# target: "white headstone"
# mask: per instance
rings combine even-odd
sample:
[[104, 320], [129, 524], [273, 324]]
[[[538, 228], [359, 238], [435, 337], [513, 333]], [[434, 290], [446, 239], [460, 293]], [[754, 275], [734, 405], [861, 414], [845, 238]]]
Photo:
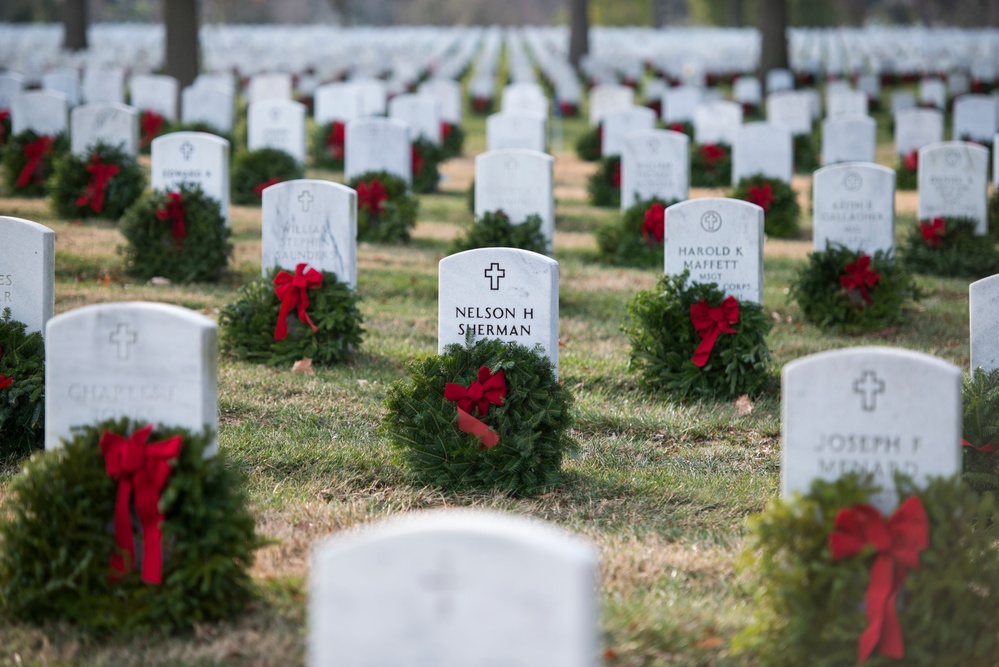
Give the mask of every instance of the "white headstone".
[[60, 93], [66, 98], [67, 103], [70, 107], [78, 105], [81, 101], [81, 89], [79, 73], [76, 69], [57, 69], [45, 73], [42, 78], [42, 91]]
[[721, 143], [733, 145], [738, 132], [741, 127], [743, 114], [741, 105], [728, 101], [717, 101], [699, 105], [695, 111], [694, 122], [694, 139], [697, 144], [706, 144]]
[[540, 215], [542, 222], [541, 229], [551, 249], [554, 232], [554, 208], [553, 185], [554, 158], [548, 154], [522, 149], [504, 149], [480, 154], [475, 158], [475, 213], [477, 217], [489, 212], [503, 210], [514, 224], [520, 223], [533, 214]]
[[667, 201], [686, 200], [688, 196], [690, 163], [689, 140], [686, 134], [669, 130], [646, 130], [628, 135], [623, 142], [621, 154], [621, 210], [629, 208], [639, 201], [657, 198]]
[[833, 117], [848, 115], [866, 115], [868, 112], [868, 97], [864, 91], [847, 89], [833, 92], [828, 98], [827, 103], [827, 117]]
[[999, 367], [999, 274], [972, 283], [969, 287], [970, 340], [971, 371], [980, 368], [989, 373]]
[[667, 89], [662, 95], [662, 114], [663, 120], [667, 125], [678, 122], [693, 122], [695, 111], [702, 102], [703, 98], [703, 89], [691, 86], [680, 86]]
[[437, 99], [440, 107], [440, 116], [442, 120], [453, 125], [460, 125], [462, 120], [462, 106], [461, 87], [456, 81], [446, 78], [433, 78], [421, 84], [418, 92], [423, 95], [428, 95]]
[[175, 122], [178, 117], [178, 82], [175, 77], [164, 75], [136, 75], [131, 78], [130, 85], [130, 95], [131, 105], [141, 111], [152, 111], [164, 117], [167, 122]]
[[513, 112], [501, 112], [487, 116], [486, 124], [487, 150], [510, 149], [524, 149], [545, 152], [546, 148], [546, 120], [543, 116], [531, 113]]
[[896, 146], [896, 151], [899, 156], [904, 156], [927, 145], [943, 141], [943, 132], [944, 120], [942, 112], [932, 109], [911, 108], [900, 111], [895, 115], [894, 139]]
[[815, 251], [825, 251], [828, 242], [841, 244], [853, 250], [859, 250], [871, 255], [879, 250], [890, 251], [894, 249], [895, 233], [895, 187], [896, 175], [894, 170], [877, 164], [856, 162], [831, 165], [815, 171], [813, 179], [813, 242]]
[[184, 124], [203, 123], [222, 133], [228, 133], [232, 131], [234, 126], [234, 93], [232, 89], [209, 83], [191, 85], [182, 91], [182, 105], [181, 118]]
[[741, 179], [759, 175], [769, 178], [780, 180], [790, 185], [794, 167], [793, 142], [791, 132], [784, 127], [762, 122], [756, 122], [743, 125], [736, 134], [732, 152], [732, 184], [737, 185]]
[[30, 130], [39, 135], [55, 136], [68, 131], [68, 106], [65, 95], [43, 91], [32, 91], [21, 94], [14, 98], [11, 110], [11, 130], [14, 135]]
[[97, 67], [93, 66], [86, 69], [82, 82], [82, 102], [90, 104], [96, 103], [123, 104], [125, 100], [124, 92], [125, 84], [125, 69], [120, 67]]
[[37, 331], [44, 333], [47, 321], [52, 317], [54, 305], [54, 232], [49, 228], [34, 222], [14, 217], [0, 216], [0, 316], [5, 308], [10, 308], [12, 318], [25, 324], [28, 334]]
[[442, 140], [440, 102], [434, 97], [427, 95], [404, 94], [394, 97], [389, 103], [389, 117], [406, 123], [410, 126], [413, 140], [421, 137], [435, 144], [440, 144]]
[[947, 105], [947, 92], [945, 83], [942, 80], [933, 78], [923, 78], [919, 84], [918, 95], [920, 103], [932, 106], [938, 109], [945, 109]]
[[301, 164], [305, 162], [306, 152], [305, 105], [291, 100], [281, 99], [265, 99], [249, 104], [247, 116], [247, 145], [250, 150], [266, 148], [280, 150], [290, 155]]
[[355, 177], [370, 171], [385, 171], [398, 176], [410, 184], [412, 179], [412, 162], [409, 126], [404, 122], [392, 119], [376, 118], [360, 118], [348, 122], [345, 131], [345, 179], [349, 181]]
[[656, 127], [656, 113], [647, 107], [633, 106], [609, 111], [602, 118], [603, 127], [602, 131], [601, 152], [602, 156], [619, 156], [621, 152], [623, 143], [626, 137], [634, 132], [651, 130]]
[[812, 133], [812, 122], [811, 101], [806, 94], [799, 92], [785, 92], [767, 96], [767, 120], [772, 124], [784, 127], [796, 135], [806, 135]]
[[533, 113], [547, 118], [549, 109], [548, 98], [540, 87], [534, 83], [515, 83], [504, 88], [501, 100], [501, 112], [524, 112]]
[[876, 150], [876, 123], [873, 118], [863, 115], [841, 115], [824, 120], [822, 124], [822, 164], [828, 165], [840, 162], [856, 161], [865, 162], [874, 162]]
[[8, 109], [12, 106], [13, 100], [16, 96], [22, 93], [25, 84], [23, 76], [16, 72], [7, 71], [0, 73], [0, 110]]
[[893, 116], [899, 112], [908, 109], [916, 108], [917, 107], [915, 94], [910, 91], [894, 91], [891, 95], [891, 101], [890, 110]]
[[612, 84], [608, 85], [598, 85], [593, 87], [590, 92], [589, 103], [589, 121], [591, 125], [596, 125], [604, 120], [604, 118], [609, 112], [620, 109], [630, 107], [634, 104], [634, 90], [628, 86]]
[[793, 73], [789, 70], [785, 69], [772, 69], [767, 71], [766, 76], [766, 88], [768, 94], [785, 90], [793, 90], [795, 82]]
[[359, 87], [350, 83], [337, 82], [322, 85], [317, 88], [314, 94], [314, 116], [316, 123], [325, 124], [335, 121], [345, 122], [364, 115], [363, 97]]
[[362, 116], [381, 116], [386, 113], [387, 103], [387, 89], [384, 82], [378, 79], [358, 78], [350, 81], [360, 92], [362, 100]]
[[762, 103], [762, 87], [759, 79], [751, 76], [740, 76], [735, 79], [733, 83], [733, 100], [745, 105], [758, 106]]
[[291, 75], [286, 73], [266, 73], [253, 76], [249, 82], [247, 90], [247, 101], [251, 103], [267, 100], [291, 100], [293, 96], [292, 79]]
[[182, 183], [199, 184], [206, 195], [215, 199], [220, 203], [222, 215], [228, 223], [229, 197], [229, 142], [213, 134], [197, 132], [175, 132], [158, 137], [152, 141], [151, 150], [152, 167], [151, 172], [152, 189], [157, 190], [169, 190], [179, 188]]
[[929, 220], [936, 217], [960, 217], [971, 218], [976, 221], [976, 235], [985, 235], [988, 228], [987, 194], [988, 180], [988, 150], [976, 144], [964, 142], [942, 142], [919, 149], [918, 182], [919, 199], [918, 206], [918, 220]]
[[989, 95], [964, 95], [954, 100], [954, 110], [952, 138], [956, 140], [965, 141], [969, 140], [981, 143], [990, 143], [999, 128], [999, 107], [995, 98]]
[[92, 103], [75, 107], [71, 113], [71, 149], [73, 153], [82, 156], [87, 156], [95, 144], [102, 142], [110, 146], [120, 146], [128, 156], [138, 156], [139, 126], [139, 114], [135, 108], [121, 104]]

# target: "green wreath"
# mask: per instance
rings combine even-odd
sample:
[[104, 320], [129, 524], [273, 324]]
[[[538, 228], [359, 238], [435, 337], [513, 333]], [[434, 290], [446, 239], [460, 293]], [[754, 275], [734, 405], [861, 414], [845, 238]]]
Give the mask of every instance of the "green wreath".
[[462, 154], [465, 138], [465, 133], [461, 125], [442, 122], [442, 139], [441, 156], [443, 160], [458, 157]]
[[0, 109], [0, 149], [2, 149], [7, 143], [12, 131], [12, 124], [10, 114], [8, 109]]
[[999, 234], [999, 189], [996, 189], [989, 199], [987, 213], [989, 234]]
[[26, 333], [26, 325], [12, 319], [10, 308], [5, 308], [0, 319], [0, 461], [8, 463], [44, 446], [44, 366], [45, 358], [44, 341], [40, 332]]
[[605, 207], [619, 207], [621, 192], [621, 157], [616, 155], [602, 158], [599, 161], [598, 169], [588, 177], [587, 188], [591, 205]]
[[820, 167], [819, 158], [819, 143], [813, 133], [797, 134], [793, 135], [793, 147], [794, 171], [798, 174], [806, 174], [810, 175]]
[[164, 135], [175, 131], [176, 123], [172, 123], [160, 114], [150, 109], [140, 111], [139, 130], [139, 149], [141, 154], [148, 155], [151, 153], [151, 145], [153, 140]]
[[999, 257], [995, 235], [975, 236], [976, 222], [970, 218], [947, 217], [920, 221], [902, 243], [900, 254], [903, 264], [913, 273], [951, 277], [980, 278], [992, 275], [999, 271]]
[[779, 179], [770, 178], [757, 174], [740, 180], [731, 197], [744, 200], [761, 206], [765, 211], [764, 230], [767, 235], [776, 238], [796, 238], [798, 234], [801, 211], [796, 194], [791, 185]]
[[231, 175], [231, 199], [234, 204], [243, 205], [260, 206], [262, 198], [262, 189], [268, 185], [288, 180], [300, 179], [304, 177], [304, 169], [291, 155], [281, 150], [270, 148], [242, 151], [233, 160]]
[[642, 385], [650, 391], [664, 391], [684, 399], [701, 397], [723, 399], [734, 398], [742, 394], [758, 395], [772, 380], [769, 370], [770, 354], [765, 340], [772, 323], [761, 306], [748, 301], [739, 304], [739, 321], [731, 326], [736, 334], [721, 333], [718, 337], [705, 365], [699, 368], [692, 360], [702, 341], [691, 320], [691, 308], [702, 300], [709, 307], [717, 307], [727, 298], [715, 283], [688, 283], [689, 272], [685, 271], [679, 274], [661, 276], [654, 290], [640, 292], [628, 302], [626, 323], [622, 328], [631, 346], [630, 369], [638, 374]]
[[612, 265], [642, 268], [662, 268], [664, 264], [664, 217], [656, 214], [653, 209], [657, 204], [663, 211], [678, 200], [667, 201], [659, 198], [645, 200], [640, 200], [624, 212], [619, 221], [601, 226], [596, 232], [596, 237], [600, 259]]
[[[406, 366], [411, 378], [391, 384], [385, 403], [386, 411], [381, 430], [390, 439], [393, 450], [415, 483], [453, 490], [475, 488], [492, 489], [520, 496], [534, 495], [559, 483], [564, 455], [577, 446], [569, 434], [573, 421], [570, 411], [573, 401], [571, 392], [557, 380], [549, 359], [539, 350], [488, 338], [467, 346], [449, 345], [442, 354], [411, 362]], [[501, 404], [490, 405], [487, 415], [473, 413], [499, 437], [498, 443], [488, 448], [476, 435], [458, 430], [457, 402], [445, 399], [446, 384], [452, 383], [467, 387], [478, 378], [482, 367], [494, 374], [504, 372], [506, 392]]]
[[602, 126], [598, 124], [597, 126], [590, 127], [579, 136], [576, 141], [575, 148], [577, 155], [581, 160], [591, 162], [598, 162], [601, 158], [602, 130]]
[[[94, 217], [116, 220], [120, 218], [144, 192], [146, 185], [146, 173], [134, 157], [130, 156], [119, 146], [111, 146], [101, 142], [91, 148], [86, 157], [81, 157], [71, 152], [64, 153], [55, 163], [54, 172], [49, 185], [53, 210], [57, 216], [66, 219], [76, 219]], [[91, 195], [95, 193], [92, 187], [96, 174], [91, 174], [91, 168], [117, 167], [117, 171], [106, 183], [103, 190], [103, 204], [98, 203]], [[94, 207], [100, 207], [101, 211], [95, 211]]]
[[729, 186], [731, 182], [731, 148], [728, 144], [720, 143], [700, 145], [691, 142], [690, 182], [692, 187], [712, 187], [716, 188]]
[[693, 123], [689, 121], [674, 121], [668, 125], [667, 129], [685, 134], [692, 140], [694, 133]]
[[963, 423], [962, 427], [963, 445], [963, 482], [980, 492], [999, 492], [999, 368], [987, 372], [977, 367], [973, 372], [965, 376], [963, 384]]
[[378, 243], [409, 242], [411, 229], [415, 226], [419, 202], [417, 198], [411, 195], [405, 181], [396, 175], [383, 171], [370, 171], [356, 176], [348, 182], [349, 187], [357, 190], [362, 183], [368, 186], [377, 180], [384, 188], [387, 197], [380, 207], [365, 206], [359, 199], [357, 217], [357, 240]]
[[[140, 199], [122, 218], [118, 228], [128, 243], [118, 249], [125, 259], [126, 272], [135, 279], [146, 280], [156, 277], [164, 277], [176, 283], [208, 282], [217, 281], [225, 270], [233, 247], [230, 241], [231, 229], [226, 224], [217, 201], [204, 194], [199, 185], [183, 184], [179, 190], [171, 192], [155, 191]], [[170, 214], [174, 212], [176, 193], [180, 195], [183, 217], [183, 233], [179, 234], [178, 223]]]
[[18, 181], [29, 161], [24, 151], [43, 138], [30, 129], [16, 135], [10, 136], [3, 150], [3, 163], [4, 179], [10, 194], [22, 197], [45, 197], [48, 192], [48, 182], [57, 159], [69, 151], [69, 143], [66, 133], [60, 133], [51, 139], [51, 144], [44, 152], [32, 173], [27, 176], [27, 182], [18, 186]]
[[443, 157], [442, 148], [426, 139], [421, 137], [412, 143], [411, 153], [412, 169], [412, 192], [424, 194], [436, 192], [440, 180], [439, 165]]
[[487, 116], [493, 113], [494, 105], [493, 97], [471, 95], [471, 106], [474, 113], [483, 116]]
[[914, 280], [895, 259], [892, 253], [880, 250], [871, 255], [850, 249], [840, 244], [828, 244], [826, 250], [812, 253], [807, 264], [798, 270], [791, 287], [789, 298], [797, 302], [807, 320], [821, 328], [835, 328], [843, 332], [856, 333], [882, 329], [902, 322], [907, 302], [920, 299], [920, 292]]
[[[335, 171], [342, 171], [344, 167], [345, 145], [345, 123], [341, 121], [333, 121], [326, 123], [317, 123], [311, 135], [310, 153], [314, 166]], [[331, 135], [333, 139], [331, 144]]]
[[349, 285], [338, 281], [334, 273], [322, 272], [322, 287], [307, 290], [309, 302], [307, 314], [317, 328], [315, 332], [304, 322], [299, 321], [294, 310], [287, 317], [287, 337], [276, 341], [274, 334], [282, 303], [275, 291], [273, 280], [280, 270], [275, 267], [269, 272], [267, 277], [256, 280], [241, 288], [236, 300], [223, 307], [219, 316], [221, 352], [233, 358], [289, 369], [298, 359], [311, 358], [315, 366], [330, 366], [348, 361], [360, 345], [364, 331], [356, 293]]
[[517, 248], [543, 254], [548, 253], [548, 245], [541, 228], [543, 222], [540, 216], [536, 214], [529, 215], [521, 224], [512, 224], [507, 214], [501, 210], [487, 212], [479, 217], [467, 230], [465, 235], [454, 239], [448, 248], [448, 255], [472, 249], [496, 247]]
[[99, 443], [105, 430], [127, 437], [146, 424], [125, 419], [76, 428], [72, 439], [61, 449], [37, 453], [10, 485], [6, 513], [0, 523], [0, 597], [7, 617], [38, 624], [64, 620], [90, 632], [128, 634], [137, 630], [172, 631], [239, 615], [254, 596], [253, 583], [247, 571], [253, 560], [253, 551], [265, 544], [257, 534], [240, 475], [220, 457], [204, 459], [202, 454], [213, 438], [210, 434], [195, 435], [185, 429], [157, 426], [148, 440], [155, 443], [179, 434], [183, 441], [158, 505], [165, 517], [162, 527], [163, 562], [162, 585], [145, 584], [136, 570], [112, 580], [111, 557], [117, 550], [113, 524], [118, 483], [107, 474]]
[[[750, 545], [740, 558], [740, 570], [751, 575], [756, 607], [753, 622], [734, 640], [735, 651], [749, 654], [754, 664], [783, 667], [807, 664], [816, 667], [840, 667], [858, 662], [858, 638], [868, 625], [864, 602], [876, 555], [869, 546], [860, 555], [833, 560], [828, 540], [838, 512], [866, 502], [877, 488], [869, 481], [850, 474], [834, 482], [815, 481], [807, 494], [771, 501], [764, 513], [750, 520]], [[993, 667], [999, 646], [995, 623], [999, 610], [999, 563], [994, 546], [999, 538], [999, 512], [992, 494], [979, 495], [956, 479], [935, 478], [925, 489], [917, 489], [910, 480], [900, 477], [894, 483], [901, 499], [917, 495], [925, 508], [929, 529], [929, 546], [919, 553], [920, 568], [909, 570], [895, 605], [903, 636], [905, 659], [897, 660], [874, 652], [863, 664], [869, 667], [959, 665], [963, 667]], [[946, 622], [941, 622], [941, 610], [946, 610]]]
[[898, 163], [896, 170], [896, 190], [918, 190], [918, 150], [914, 150], [905, 156], [899, 156]]

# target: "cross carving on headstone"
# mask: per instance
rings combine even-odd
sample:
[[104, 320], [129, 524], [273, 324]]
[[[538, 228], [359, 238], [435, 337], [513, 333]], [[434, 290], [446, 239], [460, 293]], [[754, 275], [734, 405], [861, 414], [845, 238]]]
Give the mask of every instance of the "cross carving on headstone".
[[484, 270], [484, 276], [490, 279], [490, 290], [495, 291], [499, 290], [499, 280], [505, 276], [505, 269], [501, 269], [499, 263], [493, 262], [488, 269]]
[[117, 356], [119, 361], [126, 361], [129, 359], [130, 345], [137, 343], [137, 333], [130, 330], [127, 323], [118, 323], [116, 331], [109, 336], [110, 343], [117, 346]]
[[431, 593], [436, 599], [436, 612], [439, 617], [447, 617], [453, 610], [453, 599], [455, 588], [455, 580], [450, 563], [446, 562], [446, 558], [442, 556], [432, 571], [420, 577], [421, 585]]
[[855, 380], [853, 384], [853, 392], [862, 395], [862, 406], [865, 411], [874, 411], [876, 408], [876, 396], [885, 392], [885, 385], [884, 381], [877, 378], [876, 372], [872, 371], [864, 371], [859, 379]]
[[299, 203], [300, 202], [303, 212], [309, 212], [313, 198], [309, 191], [302, 191], [298, 198]]
[[186, 141], [180, 146], [180, 150], [183, 156], [185, 161], [189, 160], [191, 155], [194, 151], [194, 146], [190, 142]]

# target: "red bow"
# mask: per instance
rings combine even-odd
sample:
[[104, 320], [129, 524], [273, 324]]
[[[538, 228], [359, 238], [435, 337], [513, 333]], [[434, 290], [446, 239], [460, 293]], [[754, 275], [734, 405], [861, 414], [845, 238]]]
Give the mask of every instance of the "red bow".
[[670, 125], [670, 130], [681, 133], [685, 133], [685, 125], [681, 122], [675, 122]]
[[415, 178], [421, 173], [424, 165], [424, 158], [415, 144], [411, 146], [411, 154], [412, 176]]
[[902, 503], [891, 517], [886, 521], [877, 509], [869, 505], [859, 504], [849, 509], [840, 510], [835, 519], [836, 530], [828, 536], [832, 560], [837, 560], [857, 555], [872, 546], [877, 555], [872, 567], [868, 588], [865, 596], [868, 625], [858, 640], [858, 664], [864, 662], [877, 646], [881, 654], [897, 659], [904, 658], [902, 635], [894, 600], [901, 589], [909, 570], [919, 568], [919, 553], [929, 546], [929, 525], [923, 504], [917, 496], [911, 496]]
[[89, 203], [91, 210], [99, 214], [103, 209], [105, 194], [105, 189], [108, 183], [120, 170], [119, 166], [112, 164], [103, 164], [98, 154], [94, 153], [91, 158], [91, 162], [86, 168], [90, 175], [90, 180], [83, 193], [76, 201], [76, 207], [84, 207]]
[[327, 153], [331, 155], [338, 160], [343, 160], [345, 153], [345, 124], [340, 121], [332, 121], [330, 132], [328, 136], [326, 144], [327, 148]]
[[613, 167], [611, 173], [611, 184], [616, 188], [621, 188], [621, 164], [619, 160], [614, 162]]
[[156, 216], [161, 221], [170, 221], [172, 234], [175, 240], [180, 243], [186, 235], [186, 211], [181, 193], [179, 192], [169, 192], [163, 207], [156, 208]]
[[576, 115], [576, 105], [571, 102], [563, 101], [559, 103], [559, 108], [561, 115], [571, 117]]
[[4, 121], [10, 121], [10, 111], [7, 109], [0, 109], [0, 147], [6, 143], [6, 134], [5, 130]]
[[165, 120], [163, 116], [152, 110], [146, 110], [142, 112], [140, 124], [143, 135], [140, 142], [141, 147], [149, 146], [153, 139], [157, 137], [162, 127]]
[[[992, 443], [988, 443], [984, 445], [977, 446], [962, 438], [961, 442], [962, 446], [971, 448], [977, 451], [985, 453], [993, 453], [999, 450], [999, 445]], [[4, 386], [0, 383], [0, 389]]]
[[665, 229], [664, 225], [665, 219], [665, 207], [659, 202], [653, 202], [645, 213], [642, 228], [642, 236], [645, 242], [650, 248], [663, 243]]
[[476, 111], [480, 113], [484, 113], [488, 108], [488, 107], [491, 102], [491, 98], [476, 96], [473, 101], [473, 107]]
[[[872, 288], [880, 281], [881, 277], [877, 272], [869, 269], [871, 259], [870, 255], [861, 255], [857, 260], [846, 265], [844, 275], [840, 277], [841, 287], [848, 291], [858, 290], [863, 301], [869, 304], [872, 300], [867, 288]], [[863, 307], [858, 301], [857, 306]]]
[[692, 305], [690, 311], [690, 317], [695, 330], [702, 339], [695, 352], [692, 361], [697, 367], [703, 367], [707, 362], [716, 340], [721, 333], [737, 333], [731, 326], [739, 321], [739, 303], [733, 296], [729, 296], [717, 307], [710, 307], [703, 299]]
[[263, 190], [277, 183], [282, 182], [282, 179], [276, 177], [272, 177], [264, 182], [253, 187], [254, 191], [258, 196], [262, 196]]
[[[111, 558], [111, 568], [121, 575], [127, 574], [135, 560], [135, 550], [131, 523], [130, 502], [134, 492], [136, 510], [143, 532], [143, 551], [142, 582], [159, 585], [162, 581], [161, 523], [165, 519], [159, 508], [161, 492], [169, 478], [172, 470], [168, 460], [177, 458], [182, 442], [181, 436], [174, 436], [164, 441], [145, 444], [154, 426], [150, 423], [127, 438], [107, 431], [103, 432], [99, 445], [105, 459], [107, 474], [118, 482], [114, 521], [116, 542], [119, 550]], [[128, 563], [124, 559], [121, 550], [129, 555]]]
[[917, 171], [919, 159], [918, 150], [913, 150], [906, 155], [904, 159], [904, 167], [909, 171]]
[[385, 188], [381, 182], [377, 179], [373, 179], [369, 182], [359, 182], [357, 188], [358, 208], [367, 210], [370, 213], [381, 213], [384, 202], [387, 200], [387, 193]]
[[765, 183], [761, 188], [753, 184], [749, 185], [747, 201], [755, 204], [763, 208], [764, 212], [768, 212], [770, 207], [774, 200], [773, 189], [771, 183]]
[[[3, 389], [9, 386], [13, 383], [13, 378], [4, 376], [5, 375], [0, 374], [0, 389]], [[0, 348], [0, 359], [2, 359], [2, 348]]]
[[20, 173], [16, 182], [16, 187], [21, 188], [26, 187], [32, 180], [38, 184], [43, 180], [40, 174], [36, 173], [39, 169], [41, 159], [51, 153], [53, 142], [53, 138], [49, 136], [42, 136], [32, 142], [26, 144], [23, 150], [23, 154], [27, 158], [27, 162]]
[[458, 422], [459, 430], [473, 435], [480, 440], [482, 448], [487, 449], [496, 445], [500, 437], [485, 424], [471, 415], [474, 408], [480, 416], [487, 416], [491, 404], [502, 405], [507, 393], [504, 371], [501, 370], [494, 374], [485, 366], [481, 366], [478, 372], [477, 379], [470, 384], [468, 388], [454, 383], [446, 383], [444, 393], [445, 400], [457, 402]]
[[714, 167], [718, 161], [725, 157], [726, 153], [725, 149], [717, 144], [710, 143], [700, 147], [700, 152], [708, 167]]
[[442, 142], [446, 142], [448, 139], [453, 129], [453, 127], [451, 123], [442, 120], [441, 125], [441, 132]]
[[307, 293], [307, 289], [319, 289], [322, 285], [322, 273], [314, 269], [306, 269], [307, 264], [299, 263], [296, 267], [294, 276], [282, 270], [275, 277], [272, 282], [275, 286], [275, 292], [281, 302], [278, 318], [274, 333], [274, 340], [283, 340], [287, 335], [287, 316], [297, 304], [297, 315], [299, 320], [308, 325], [315, 333], [318, 328], [312, 321], [306, 311], [309, 301]]
[[945, 234], [945, 223], [944, 219], [940, 217], [935, 217], [929, 223], [924, 221], [920, 222], [920, 231], [924, 241], [928, 245], [932, 248], [939, 248]]

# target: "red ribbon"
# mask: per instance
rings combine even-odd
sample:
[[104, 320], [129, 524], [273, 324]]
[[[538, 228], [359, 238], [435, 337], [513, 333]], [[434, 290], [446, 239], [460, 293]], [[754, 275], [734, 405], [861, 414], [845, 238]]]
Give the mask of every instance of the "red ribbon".
[[[4, 376], [5, 375], [0, 374], [0, 389], [3, 389], [9, 386], [13, 383], [13, 378]], [[3, 355], [2, 348], [0, 348], [0, 358], [1, 360]]]
[[559, 109], [562, 116], [567, 117], [573, 117], [576, 115], [577, 111], [576, 105], [574, 103], [566, 101], [559, 102]]
[[909, 171], [917, 171], [918, 167], [918, 163], [919, 159], [918, 150], [912, 150], [905, 156], [904, 161], [904, 167]]
[[928, 245], [932, 248], [939, 248], [945, 234], [945, 223], [944, 219], [940, 217], [936, 217], [930, 222], [920, 221], [920, 231], [924, 241]]
[[708, 167], [713, 167], [727, 154], [725, 148], [713, 143], [709, 143], [700, 147], [700, 152]]
[[91, 158], [91, 162], [86, 168], [90, 175], [90, 180], [83, 193], [76, 201], [76, 207], [84, 207], [89, 204], [92, 211], [99, 214], [103, 209], [106, 187], [109, 182], [120, 170], [118, 165], [103, 163], [98, 154], [94, 153]]
[[[177, 458], [183, 441], [179, 435], [160, 442], [145, 444], [154, 426], [150, 423], [127, 438], [107, 431], [103, 432], [99, 445], [105, 459], [107, 474], [118, 482], [114, 521], [116, 541], [119, 551], [112, 556], [110, 567], [120, 575], [127, 574], [135, 560], [135, 551], [131, 520], [130, 501], [134, 494], [136, 511], [142, 528], [143, 548], [142, 582], [158, 585], [162, 583], [162, 538], [160, 525], [165, 519], [159, 508], [161, 492], [169, 478], [172, 470], [168, 460]], [[130, 555], [126, 564], [122, 551]]]
[[306, 310], [309, 305], [307, 289], [319, 289], [322, 285], [322, 273], [314, 269], [306, 270], [307, 264], [299, 263], [296, 267], [294, 276], [282, 270], [275, 277], [272, 282], [275, 286], [275, 292], [281, 302], [278, 318], [274, 333], [274, 340], [283, 340], [287, 335], [287, 317], [296, 305], [298, 319], [309, 326], [315, 333], [319, 328], [313, 323]]
[[415, 179], [422, 171], [425, 160], [417, 147], [414, 143], [411, 147], [411, 157], [412, 175]]
[[685, 133], [685, 125], [681, 122], [675, 122], [670, 125], [669, 129], [673, 131], [681, 133]]
[[664, 224], [665, 220], [665, 207], [659, 202], [653, 202], [644, 214], [644, 218], [642, 226], [642, 236], [646, 244], [651, 248], [663, 243], [665, 230]]
[[442, 142], [446, 142], [450, 135], [453, 130], [453, 125], [446, 121], [441, 121], [441, 132]]
[[611, 173], [611, 184], [616, 188], [621, 188], [621, 164], [619, 160], [614, 163]]
[[488, 108], [488, 107], [491, 102], [491, 98], [478, 96], [473, 99], [473, 106], [476, 111], [480, 113], [484, 113]]
[[39, 169], [41, 159], [51, 153], [53, 142], [53, 138], [49, 136], [42, 136], [36, 140], [25, 145], [23, 153], [28, 160], [20, 173], [16, 182], [16, 188], [22, 188], [28, 185], [32, 180], [38, 184], [43, 180], [40, 174], [36, 173]]
[[283, 181], [276, 177], [272, 177], [266, 181], [257, 185], [253, 188], [255, 193], [259, 196], [262, 196], [263, 190], [270, 186]]
[[869, 304], [872, 300], [867, 288], [872, 288], [880, 281], [881, 277], [877, 272], [869, 269], [871, 259], [870, 255], [862, 255], [854, 262], [848, 263], [845, 267], [845, 273], [840, 279], [841, 287], [848, 291], [858, 290], [863, 301]]
[[[962, 438], [961, 442], [962, 446], [971, 448], [977, 451], [985, 453], [993, 453], [999, 450], [999, 445], [992, 443], [988, 443], [984, 445], [977, 446]], [[4, 386], [0, 383], [0, 389]]]
[[747, 201], [755, 204], [763, 208], [764, 212], [768, 212], [770, 207], [774, 200], [773, 189], [771, 183], [765, 183], [761, 188], [753, 184], [749, 185]]
[[10, 121], [10, 111], [7, 109], [0, 109], [0, 147], [6, 143], [6, 133], [4, 123], [4, 121]]
[[152, 110], [144, 110], [141, 115], [140, 126], [143, 133], [140, 143], [141, 147], [149, 146], [153, 139], [158, 136], [165, 120], [163, 116]]
[[483, 449], [491, 448], [499, 442], [499, 435], [471, 414], [474, 409], [482, 417], [487, 416], [490, 405], [502, 405], [507, 393], [505, 373], [501, 370], [494, 374], [485, 366], [481, 366], [476, 379], [467, 387], [450, 382], [445, 385], [444, 396], [445, 400], [457, 402], [458, 427], [461, 431], [475, 436], [480, 442]]
[[357, 188], [358, 205], [359, 209], [364, 209], [371, 213], [378, 213], [382, 211], [383, 205], [387, 198], [387, 192], [383, 184], [377, 179], [373, 179], [369, 182], [359, 182]]
[[332, 121], [329, 135], [326, 143], [327, 153], [331, 155], [338, 160], [342, 160], [345, 155], [345, 123], [338, 121]]
[[730, 325], [737, 323], [739, 319], [739, 303], [733, 296], [729, 296], [717, 307], [711, 307], [702, 299], [691, 306], [690, 317], [695, 330], [702, 339], [695, 352], [692, 361], [697, 367], [703, 367], [706, 363], [718, 337], [722, 333], [733, 334], [737, 332]]
[[179, 244], [186, 237], [186, 211], [181, 193], [179, 192], [169, 192], [163, 206], [156, 209], [156, 216], [161, 221], [171, 221], [171, 231], [174, 238]]
[[880, 654], [897, 659], [904, 658], [903, 640], [895, 602], [909, 570], [920, 568], [919, 553], [929, 546], [929, 527], [925, 510], [918, 496], [911, 496], [903, 502], [887, 521], [875, 507], [861, 503], [849, 509], [840, 510], [835, 519], [836, 530], [828, 536], [832, 560], [852, 557], [872, 547], [876, 553], [865, 598], [868, 626], [861, 634], [858, 643], [858, 664], [863, 663], [877, 647]]

